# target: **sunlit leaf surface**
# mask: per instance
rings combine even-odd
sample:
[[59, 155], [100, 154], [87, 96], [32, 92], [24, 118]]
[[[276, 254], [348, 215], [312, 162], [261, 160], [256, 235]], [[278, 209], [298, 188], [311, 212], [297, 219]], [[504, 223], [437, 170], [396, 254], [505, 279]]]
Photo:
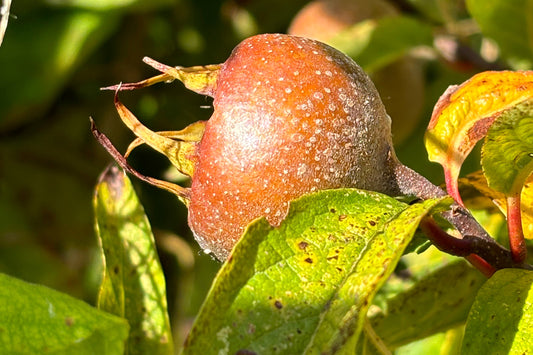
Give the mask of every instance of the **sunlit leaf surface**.
[[530, 333], [533, 328], [533, 272], [529, 270], [513, 269], [503, 269], [494, 274], [481, 289], [470, 312], [463, 341], [462, 354], [529, 354], [533, 348], [533, 338]]
[[72, 354], [89, 355], [94, 354], [111, 355], [123, 353], [125, 340], [128, 335], [128, 324], [124, 319], [101, 311], [77, 299], [43, 286], [27, 283], [0, 273], [0, 354]]
[[167, 311], [165, 280], [159, 261], [149, 222], [128, 178], [121, 170], [113, 166], [104, 172], [97, 187], [94, 201], [97, 229], [105, 266], [103, 280], [98, 299], [99, 308], [125, 318], [129, 321], [131, 328], [127, 346], [128, 354], [172, 354], [172, 338]]
[[259, 220], [251, 225], [220, 272], [188, 338], [184, 354], [234, 352], [245, 350], [257, 353], [327, 353], [337, 349], [354, 349], [368, 308], [376, 292], [389, 276], [415, 231], [421, 218], [443, 201], [431, 200], [409, 206], [387, 196], [376, 193], [348, 189], [325, 191], [304, 197], [293, 204], [286, 220], [278, 228], [273, 228], [264, 220]]

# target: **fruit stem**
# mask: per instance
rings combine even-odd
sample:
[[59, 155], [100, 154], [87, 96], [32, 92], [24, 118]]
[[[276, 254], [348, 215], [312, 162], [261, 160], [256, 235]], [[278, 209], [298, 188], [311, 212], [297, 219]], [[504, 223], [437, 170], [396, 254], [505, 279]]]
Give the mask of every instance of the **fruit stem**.
[[[533, 269], [533, 267], [521, 261], [516, 261], [512, 256], [511, 252], [500, 245], [492, 238], [465, 208], [454, 202], [450, 210], [442, 212], [442, 216], [451, 223], [468, 242], [457, 242], [451, 241], [455, 248], [475, 266], [483, 268], [482, 272], [488, 274], [488, 267], [482, 265], [485, 263], [489, 264], [492, 268], [496, 269], [515, 267], [529, 269]], [[422, 199], [437, 198], [447, 196], [446, 192], [432, 183], [424, 177], [399, 162], [397, 162], [394, 168], [398, 194], [415, 196]], [[471, 254], [477, 254], [477, 258], [468, 256]], [[468, 247], [466, 251], [462, 250], [461, 247]], [[451, 236], [448, 237], [458, 239]], [[448, 244], [451, 242], [446, 240]]]
[[90, 116], [91, 131], [96, 139], [108, 152], [122, 169], [140, 179], [150, 184], [168, 191], [176, 195], [187, 207], [190, 199], [190, 190], [181, 186], [157, 179], [146, 176], [138, 172], [129, 165], [126, 160], [113, 145], [107, 136], [98, 130], [93, 119]]
[[521, 206], [520, 191], [512, 196], [507, 197], [507, 222], [510, 246], [512, 257], [516, 263], [523, 263], [527, 256], [527, 250], [522, 227]]

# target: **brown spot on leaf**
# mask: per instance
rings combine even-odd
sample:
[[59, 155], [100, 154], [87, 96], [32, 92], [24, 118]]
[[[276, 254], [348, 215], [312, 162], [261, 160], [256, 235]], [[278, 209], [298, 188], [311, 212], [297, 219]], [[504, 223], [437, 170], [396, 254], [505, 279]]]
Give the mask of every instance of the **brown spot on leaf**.
[[309, 244], [307, 242], [303, 241], [299, 242], [298, 245], [299, 249], [304, 250], [306, 249]]
[[248, 333], [251, 334], [255, 333], [256, 329], [255, 325], [253, 324], [249, 324], [248, 329]]
[[312, 258], [309, 257], [303, 260], [306, 262], [312, 264], [313, 262]]
[[484, 137], [485, 137], [489, 129], [495, 120], [500, 114], [500, 113], [495, 114], [495, 115], [481, 119], [475, 122], [473, 126], [468, 130], [467, 136], [469, 141], [464, 148], [470, 147]]
[[244, 349], [240, 349], [242, 350], [238, 350], [235, 354], [236, 355], [257, 355], [257, 353], [253, 351]]
[[344, 214], [340, 214], [342, 215], [339, 215], [339, 221], [342, 221], [346, 219], [347, 217], [348, 216]]
[[65, 320], [65, 324], [69, 327], [71, 327], [74, 323], [74, 319], [70, 317], [66, 317]]
[[282, 309], [283, 307], [283, 303], [282, 305], [281, 301], [277, 300], [274, 302], [274, 306], [278, 309]]

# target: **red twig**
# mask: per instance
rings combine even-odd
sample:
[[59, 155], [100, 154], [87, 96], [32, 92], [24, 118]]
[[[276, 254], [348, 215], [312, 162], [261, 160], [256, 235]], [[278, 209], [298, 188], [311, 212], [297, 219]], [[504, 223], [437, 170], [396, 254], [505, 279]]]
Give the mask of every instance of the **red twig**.
[[510, 248], [512, 256], [514, 262], [519, 263], [523, 263], [525, 260], [527, 255], [527, 251], [522, 225], [520, 199], [520, 192], [507, 198], [507, 220]]

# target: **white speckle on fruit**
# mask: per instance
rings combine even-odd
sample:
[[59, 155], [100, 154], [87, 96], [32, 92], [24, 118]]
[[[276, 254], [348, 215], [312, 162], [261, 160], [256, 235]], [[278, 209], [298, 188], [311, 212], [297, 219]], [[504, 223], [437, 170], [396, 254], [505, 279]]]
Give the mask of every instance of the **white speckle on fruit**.
[[297, 70], [292, 73], [296, 76], [298, 76], [299, 75], [299, 71]]
[[307, 165], [303, 163], [300, 163], [297, 169], [297, 175], [300, 176], [304, 174], [307, 170]]
[[326, 55], [326, 60], [332, 62], [333, 60], [333, 59], [329, 54], [327, 57]]
[[289, 94], [292, 92], [292, 89], [290, 88], [286, 88], [285, 91], [288, 95]]
[[324, 72], [326, 73], [325, 74], [330, 77], [332, 76], [332, 72], [328, 70]]
[[292, 141], [297, 143], [303, 141], [304, 137], [302, 134], [296, 133], [294, 134], [292, 134], [291, 139]]
[[315, 92], [313, 95], [313, 97], [319, 100], [323, 99], [324, 95], [320, 92]]
[[316, 119], [315, 121], [316, 125], [321, 126], [323, 124], [323, 120], [321, 119]]
[[331, 89], [327, 87], [325, 87], [324, 90], [326, 93], [331, 93]]
[[316, 70], [315, 72], [317, 75], [321, 75], [322, 74], [320, 70]]
[[330, 111], [335, 111], [336, 109], [336, 105], [332, 103], [331, 102], [328, 106], [328, 107]]

